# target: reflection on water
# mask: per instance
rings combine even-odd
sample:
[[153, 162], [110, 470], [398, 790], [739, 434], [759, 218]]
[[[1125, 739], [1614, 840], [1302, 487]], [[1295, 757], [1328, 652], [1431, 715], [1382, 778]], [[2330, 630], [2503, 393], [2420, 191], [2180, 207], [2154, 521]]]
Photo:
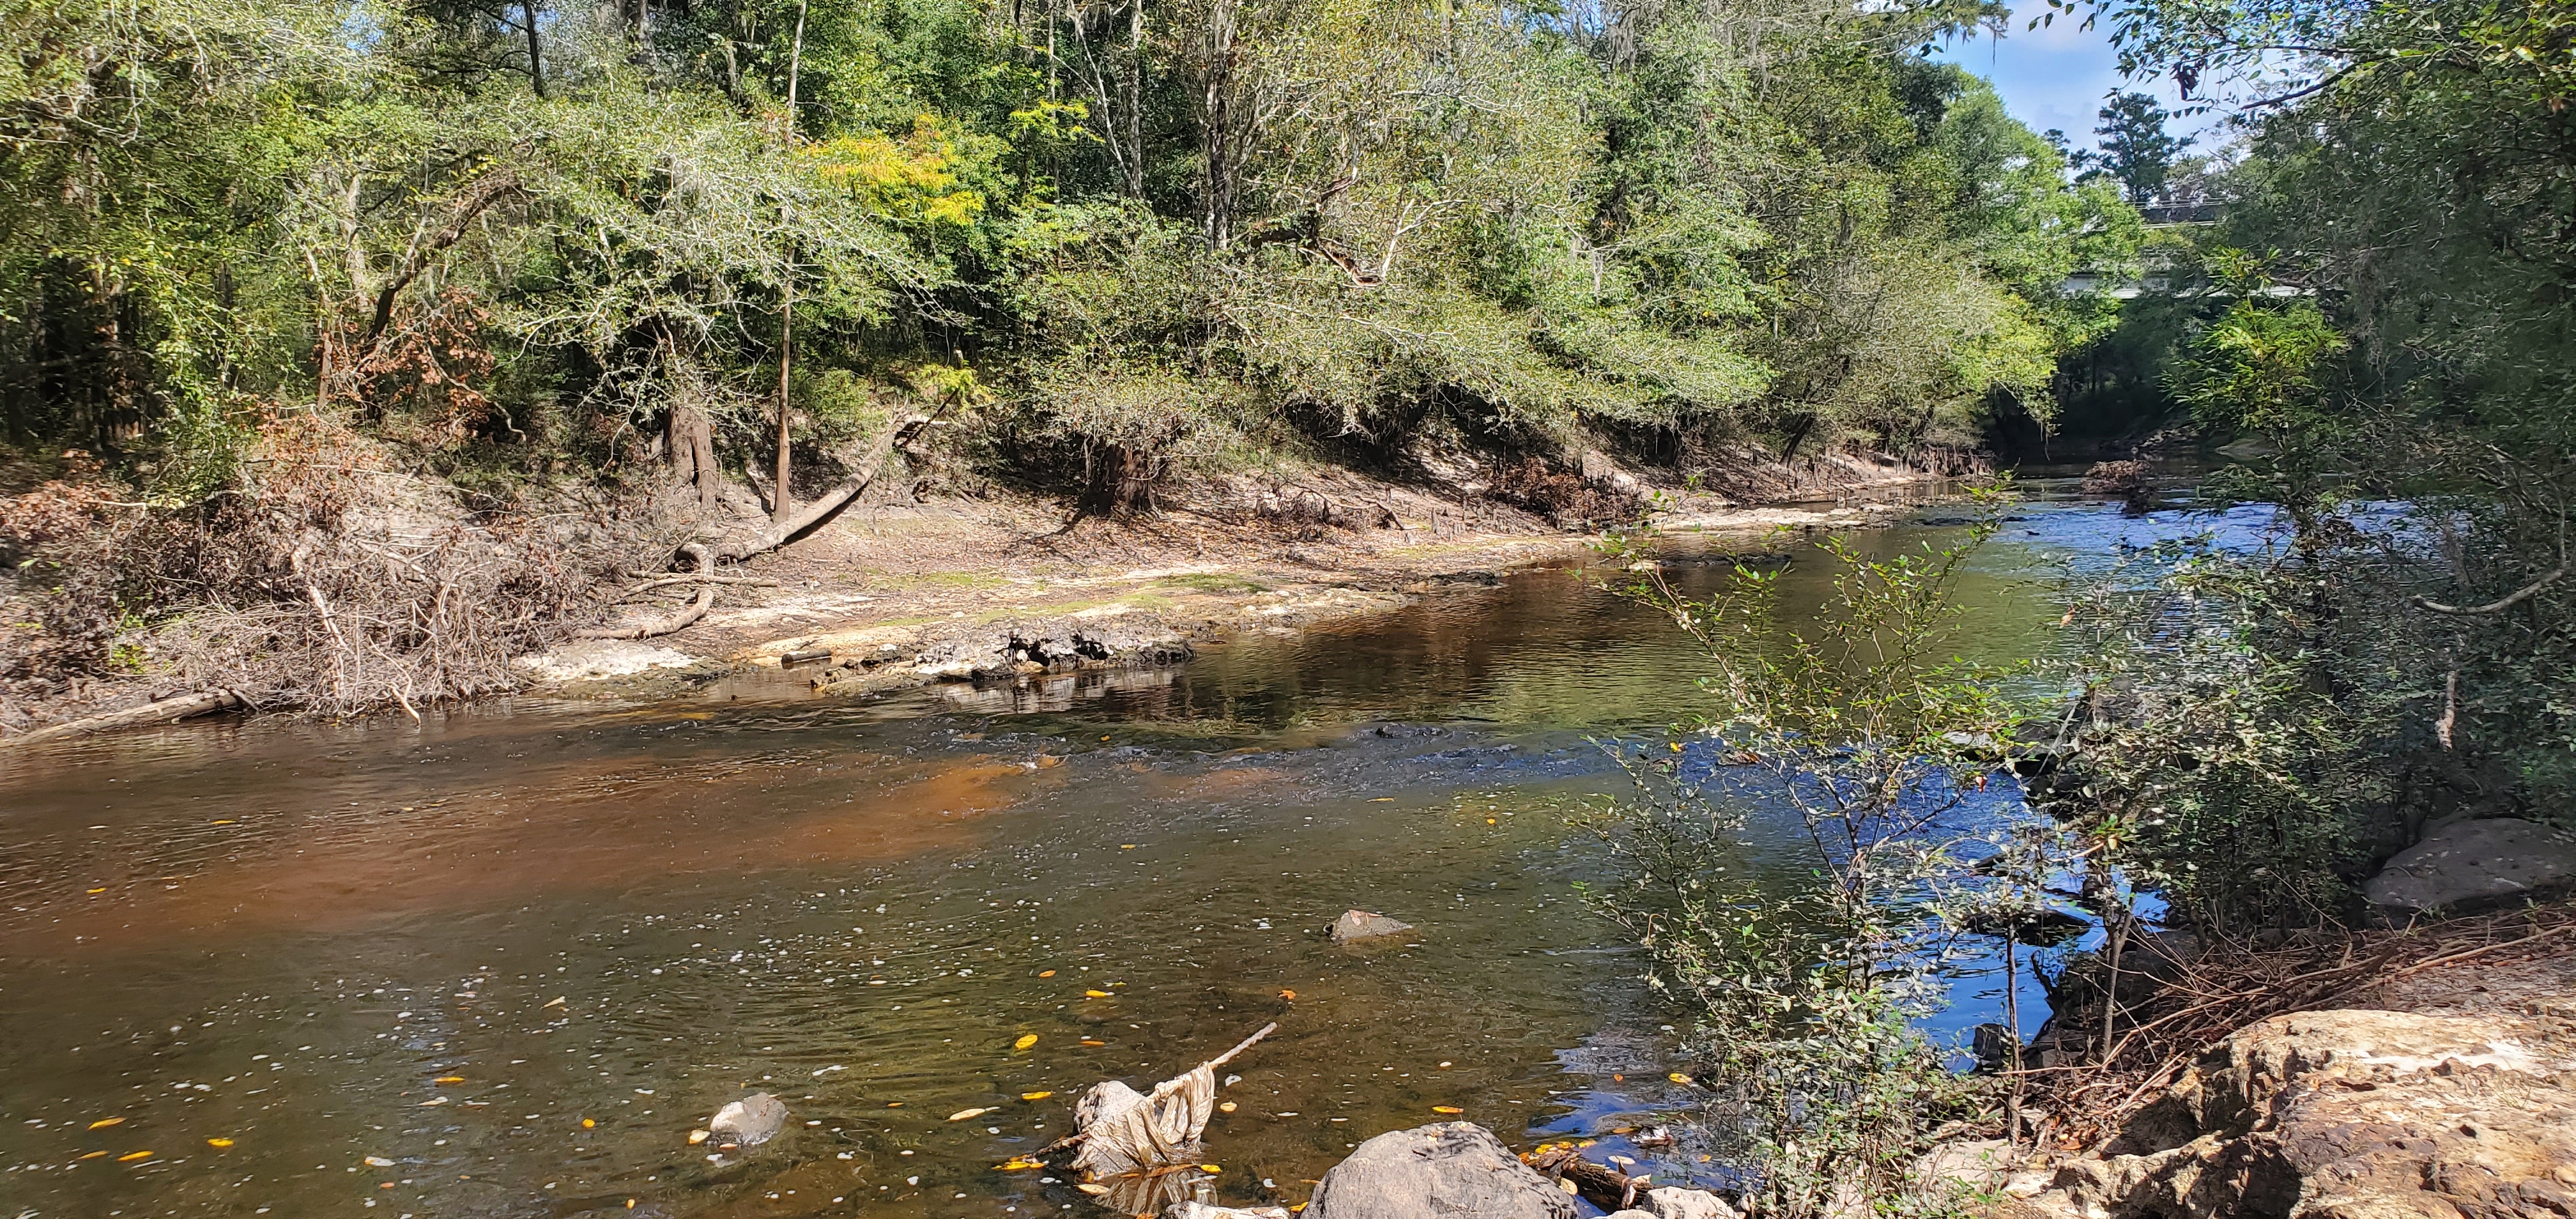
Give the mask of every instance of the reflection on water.
[[[1569, 887], [1594, 865], [1557, 810], [1614, 778], [1582, 738], [1662, 725], [1693, 706], [1695, 667], [1662, 621], [1594, 590], [1580, 571], [1536, 571], [1364, 622], [1213, 647], [1181, 669], [1013, 691], [946, 688], [862, 702], [692, 701], [629, 709], [527, 705], [350, 725], [266, 721], [119, 737], [9, 760], [0, 790], [0, 1215], [573, 1215], [1036, 1214], [1091, 1206], [1065, 1183], [995, 1167], [1065, 1134], [1071, 1096], [1097, 1079], [1168, 1076], [1274, 1019], [1282, 1029], [1245, 1058], [1208, 1137], [1217, 1198], [1294, 1200], [1353, 1143], [1453, 1107], [1509, 1136], [1610, 1126], [1621, 1109], [1656, 1105], [1661, 1013], [1631, 980], [1637, 962], [1583, 914]], [[2052, 647], [2059, 565], [2188, 527], [2172, 518], [2129, 523], [2095, 504], [2030, 506], [1970, 575], [1974, 650], [2004, 660]], [[786, 1136], [746, 1154], [689, 1145], [688, 1131], [745, 1088], [775, 1091], [795, 1112]], [[1321, 930], [1350, 906], [1386, 911], [1423, 928], [1412, 945], [1338, 949]], [[1744, 864], [1790, 874], [1800, 867], [1793, 836], [1757, 825]], [[1952, 535], [1929, 524], [1872, 535], [1880, 553]], [[1674, 568], [1686, 582], [1716, 578], [1683, 541]], [[1793, 609], [1823, 595], [1814, 573], [1792, 568]]]

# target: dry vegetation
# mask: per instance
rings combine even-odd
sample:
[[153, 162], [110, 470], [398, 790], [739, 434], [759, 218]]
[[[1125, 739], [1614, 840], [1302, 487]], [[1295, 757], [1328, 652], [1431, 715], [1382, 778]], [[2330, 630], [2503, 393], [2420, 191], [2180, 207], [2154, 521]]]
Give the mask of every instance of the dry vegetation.
[[0, 504], [0, 545], [18, 574], [0, 650], [0, 728], [24, 728], [43, 704], [104, 709], [183, 692], [222, 688], [254, 708], [292, 708], [337, 715], [395, 706], [405, 709], [512, 688], [511, 658], [552, 642], [594, 616], [629, 569], [666, 564], [690, 522], [646, 496], [590, 487], [477, 504], [450, 483], [396, 469], [388, 449], [335, 429], [300, 420], [268, 428], [235, 487], [185, 507], [120, 498], [114, 483], [91, 477], [54, 480]]

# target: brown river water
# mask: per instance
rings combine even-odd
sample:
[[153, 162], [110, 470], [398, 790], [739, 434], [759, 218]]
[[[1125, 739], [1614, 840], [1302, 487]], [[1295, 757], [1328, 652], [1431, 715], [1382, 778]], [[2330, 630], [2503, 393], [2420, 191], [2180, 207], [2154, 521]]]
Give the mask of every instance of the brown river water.
[[[733, 685], [650, 706], [503, 700], [430, 717], [331, 724], [274, 718], [97, 739], [0, 759], [0, 1216], [1015, 1216], [1102, 1213], [1068, 1182], [999, 1166], [1069, 1132], [1071, 1098], [1105, 1077], [1148, 1086], [1275, 1020], [1281, 1029], [1238, 1061], [1206, 1138], [1215, 1199], [1301, 1201], [1320, 1174], [1366, 1136], [1462, 1114], [1515, 1142], [1628, 1127], [1690, 1097], [1664, 1080], [1676, 1021], [1636, 980], [1642, 961], [1583, 910], [1572, 884], [1598, 873], [1598, 847], [1563, 821], [1570, 805], [1621, 786], [1590, 738], [1652, 733], [1701, 705], [1692, 655], [1666, 624], [1569, 569], [1524, 572], [1372, 619], [1213, 646], [1180, 668], [1017, 691], [947, 687], [864, 701], [819, 701], [790, 686]], [[2050, 649], [2066, 567], [2186, 526], [2047, 495], [2044, 485], [1970, 575], [1968, 650], [2001, 659]], [[749, 1152], [686, 1141], [725, 1100], [763, 1088], [791, 1106], [788, 1133]], [[1411, 944], [1342, 949], [1322, 932], [1347, 907], [1380, 910], [1422, 928]], [[1789, 826], [1755, 824], [1744, 863], [1790, 877], [1805, 867]], [[1880, 552], [1955, 535], [1936, 507], [1865, 539]], [[1955, 1022], [1986, 1018], [1996, 996], [1966, 976]], [[1823, 595], [1820, 563], [1791, 570], [1792, 606]], [[1674, 566], [1684, 582], [1715, 578], [1683, 540]], [[1718, 1171], [1683, 1162], [1658, 1179]]]

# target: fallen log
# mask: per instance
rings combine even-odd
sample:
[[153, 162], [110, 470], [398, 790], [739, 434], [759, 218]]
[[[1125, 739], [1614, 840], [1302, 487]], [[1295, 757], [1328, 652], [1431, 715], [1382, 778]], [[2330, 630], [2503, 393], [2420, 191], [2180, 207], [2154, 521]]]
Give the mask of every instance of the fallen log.
[[1631, 1176], [1611, 1167], [1585, 1160], [1577, 1148], [1561, 1147], [1536, 1154], [1528, 1162], [1531, 1168], [1552, 1179], [1571, 1182], [1583, 1197], [1608, 1211], [1615, 1212], [1632, 1208], [1637, 1198], [1651, 1187], [1651, 1176]]
[[697, 561], [698, 592], [691, 604], [667, 615], [630, 626], [586, 628], [573, 632], [578, 639], [637, 640], [672, 634], [696, 623], [712, 609], [715, 593], [715, 555], [704, 543], [691, 542], [681, 547], [681, 554], [694, 556]]
[[763, 554], [794, 541], [831, 518], [871, 486], [883, 468], [886, 459], [903, 436], [934, 422], [946, 411], [944, 406], [939, 413], [892, 424], [874, 441], [856, 466], [862, 473], [754, 537], [722, 544], [717, 553], [719, 558], [735, 562]]
[[4, 743], [18, 745], [85, 735], [122, 728], [175, 722], [197, 716], [236, 709], [247, 704], [230, 690], [215, 689], [177, 696], [39, 729], [5, 739]]

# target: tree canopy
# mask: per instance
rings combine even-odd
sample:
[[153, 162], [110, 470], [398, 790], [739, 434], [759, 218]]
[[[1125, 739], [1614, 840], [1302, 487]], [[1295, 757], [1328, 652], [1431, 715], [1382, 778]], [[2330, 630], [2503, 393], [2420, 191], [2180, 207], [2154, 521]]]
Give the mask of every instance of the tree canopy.
[[892, 0], [825, 6], [770, 0], [568, 6], [537, 0], [11, 3], [0, 14], [14, 48], [0, 77], [0, 415], [20, 450], [91, 449], [177, 497], [210, 490], [257, 419], [304, 410], [534, 470], [601, 468], [703, 416], [727, 466], [756, 468], [782, 347], [800, 444], [962, 370], [990, 460], [1048, 482], [1111, 450], [1154, 462], [1248, 446], [1399, 445], [1429, 427], [1563, 443], [1585, 428], [1901, 448], [1972, 442], [1984, 413], [2011, 401], [2042, 417], [2054, 358], [2104, 325], [2103, 307], [2059, 290], [2066, 269], [2130, 257], [2136, 220], [2111, 193], [2066, 184], [2062, 154], [2005, 116], [1986, 85], [1912, 51], [1944, 30], [2001, 17], [1965, 5], [1528, 7], [1496, 0], [1051, 0], [1048, 5]]

